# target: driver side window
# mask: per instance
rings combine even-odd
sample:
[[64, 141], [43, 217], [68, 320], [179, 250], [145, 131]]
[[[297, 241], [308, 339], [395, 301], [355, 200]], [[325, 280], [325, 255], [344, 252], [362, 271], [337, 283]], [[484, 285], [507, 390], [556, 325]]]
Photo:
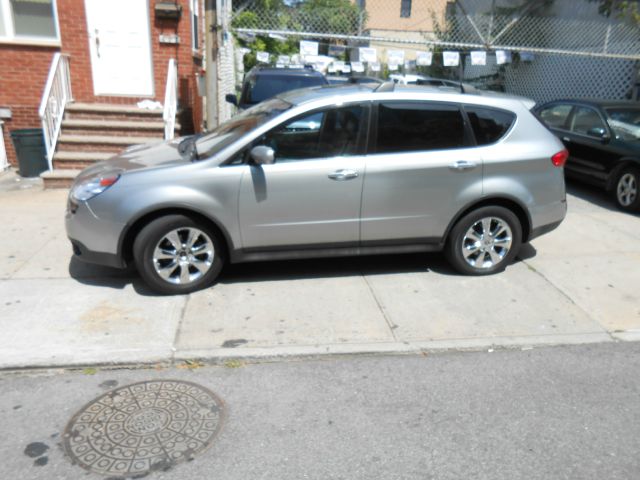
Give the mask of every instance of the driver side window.
[[360, 142], [361, 132], [365, 118], [363, 114], [364, 108], [360, 106], [352, 106], [315, 112], [292, 120], [278, 127], [265, 135], [260, 144], [268, 146], [274, 150], [276, 163], [291, 161], [330, 157], [355, 155], [361, 152]]

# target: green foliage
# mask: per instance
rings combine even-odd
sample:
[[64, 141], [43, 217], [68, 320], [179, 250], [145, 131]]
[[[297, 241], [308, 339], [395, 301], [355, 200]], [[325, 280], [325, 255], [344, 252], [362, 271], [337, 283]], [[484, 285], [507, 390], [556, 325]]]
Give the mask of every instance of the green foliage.
[[623, 0], [625, 1], [613, 0], [590, 0], [590, 1], [599, 3], [598, 12], [607, 17], [615, 16], [615, 17], [629, 21], [638, 26], [640, 26], [640, 3], [637, 1], [631, 1]]

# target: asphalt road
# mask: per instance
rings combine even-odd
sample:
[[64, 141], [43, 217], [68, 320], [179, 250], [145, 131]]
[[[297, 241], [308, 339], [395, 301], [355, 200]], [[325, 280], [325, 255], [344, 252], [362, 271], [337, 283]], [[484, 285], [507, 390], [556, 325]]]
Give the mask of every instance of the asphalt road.
[[155, 479], [307, 479], [545, 479], [635, 479], [640, 473], [640, 342], [519, 350], [421, 355], [326, 358], [312, 361], [251, 364], [232, 363], [227, 366], [165, 369], [3, 373], [0, 377], [0, 478], [47, 479], [104, 478], [71, 465], [59, 445], [66, 423], [78, 409], [110, 388], [150, 379], [180, 379], [198, 383], [219, 394], [226, 406], [227, 419], [213, 445], [190, 462], [148, 476]]

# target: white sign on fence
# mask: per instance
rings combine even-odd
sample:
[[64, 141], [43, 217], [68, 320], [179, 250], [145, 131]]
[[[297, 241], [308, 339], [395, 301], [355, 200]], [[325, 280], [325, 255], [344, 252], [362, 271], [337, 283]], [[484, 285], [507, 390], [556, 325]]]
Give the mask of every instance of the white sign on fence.
[[458, 66], [460, 61], [460, 56], [459, 52], [446, 51], [444, 52], [443, 53], [443, 65], [452, 67], [454, 66]]
[[353, 62], [352, 61], [351, 66], [353, 72], [361, 73], [365, 71], [364, 66], [362, 62]]
[[374, 48], [365, 47], [361, 47], [359, 50], [359, 58], [360, 62], [372, 63], [377, 61], [377, 50]]
[[261, 63], [269, 63], [270, 59], [270, 56], [268, 52], [259, 51], [258, 53], [257, 51], [257, 61]]
[[381, 64], [378, 62], [372, 62], [370, 65], [371, 71], [375, 72], [379, 72], [381, 69]]
[[302, 40], [300, 43], [300, 55], [304, 57], [308, 55], [314, 56], [318, 56], [318, 50], [319, 46], [318, 42], [310, 41], [306, 41]]
[[486, 59], [487, 55], [485, 51], [472, 51], [471, 54], [471, 61], [472, 65], [486, 65]]
[[496, 53], [496, 63], [499, 65], [512, 62], [511, 61], [511, 52], [503, 50], [498, 50], [494, 53]]
[[404, 63], [405, 53], [403, 50], [387, 50], [387, 62], [389, 65], [393, 64], [397, 65], [396, 66]]
[[432, 63], [432, 52], [417, 52], [416, 60], [416, 64], [419, 66], [430, 66]]

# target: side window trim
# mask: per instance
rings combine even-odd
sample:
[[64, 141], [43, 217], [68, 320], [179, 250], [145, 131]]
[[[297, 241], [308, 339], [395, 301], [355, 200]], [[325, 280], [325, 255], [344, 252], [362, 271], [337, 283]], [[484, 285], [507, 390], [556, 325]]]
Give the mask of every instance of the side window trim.
[[[390, 99], [386, 100], [377, 100], [372, 102], [371, 113], [371, 119], [370, 136], [368, 144], [367, 155], [384, 155], [388, 152], [378, 152], [377, 145], [379, 122], [379, 109], [382, 104], [403, 104], [424, 105], [436, 108], [441, 105], [457, 108], [461, 116], [463, 123], [463, 145], [459, 149], [471, 148], [476, 146], [475, 140], [471, 130], [471, 126], [461, 103], [451, 102], [425, 101], [413, 100], [397, 100]], [[410, 152], [399, 152], [395, 154], [407, 154], [422, 151], [443, 151], [435, 149], [433, 150], [418, 150]]]
[[596, 113], [596, 114], [602, 123], [605, 129], [609, 135], [613, 135], [607, 121], [606, 120], [598, 109], [590, 105], [578, 104], [574, 104], [571, 112], [569, 116], [567, 121], [568, 125], [566, 131], [571, 134], [586, 139], [597, 140], [597, 138], [579, 132], [575, 132], [572, 127], [573, 127], [574, 118], [580, 108], [588, 109]]
[[551, 126], [542, 119], [542, 110], [540, 110], [539, 118], [546, 127], [553, 130], [557, 130], [565, 132], [570, 132], [570, 128], [571, 120], [576, 110], [577, 105], [570, 103], [562, 102], [558, 102], [550, 105], [543, 110], [549, 110], [559, 106], [566, 105], [571, 108], [568, 114], [562, 127]]

